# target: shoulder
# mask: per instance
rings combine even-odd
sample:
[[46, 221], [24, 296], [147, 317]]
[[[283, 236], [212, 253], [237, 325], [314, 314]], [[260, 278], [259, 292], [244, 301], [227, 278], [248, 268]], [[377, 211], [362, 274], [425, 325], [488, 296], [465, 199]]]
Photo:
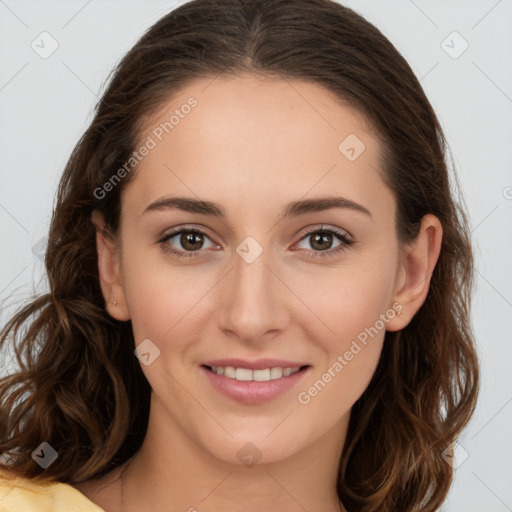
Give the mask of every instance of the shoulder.
[[76, 512], [104, 512], [104, 511], [71, 486], [60, 482], [36, 482], [26, 478], [21, 478], [0, 469], [0, 512], [68, 512], [72, 510]]

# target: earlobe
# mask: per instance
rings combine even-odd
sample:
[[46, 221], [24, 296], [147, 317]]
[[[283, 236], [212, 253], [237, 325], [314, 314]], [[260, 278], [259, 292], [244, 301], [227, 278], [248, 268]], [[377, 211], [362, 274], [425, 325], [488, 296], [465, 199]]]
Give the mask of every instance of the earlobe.
[[130, 319], [130, 315], [128, 309], [124, 289], [120, 266], [119, 250], [118, 246], [106, 230], [104, 218], [101, 212], [94, 210], [92, 213], [91, 218], [96, 230], [96, 243], [100, 284], [105, 302], [106, 309], [111, 316], [120, 321], [126, 321]]
[[442, 226], [438, 218], [431, 214], [424, 216], [416, 239], [405, 247], [402, 255], [399, 269], [397, 274], [395, 294], [393, 301], [398, 303], [402, 306], [401, 314], [394, 317], [386, 326], [387, 331], [397, 331], [405, 328], [423, 304], [429, 291], [430, 281], [440, 253], [443, 233]]

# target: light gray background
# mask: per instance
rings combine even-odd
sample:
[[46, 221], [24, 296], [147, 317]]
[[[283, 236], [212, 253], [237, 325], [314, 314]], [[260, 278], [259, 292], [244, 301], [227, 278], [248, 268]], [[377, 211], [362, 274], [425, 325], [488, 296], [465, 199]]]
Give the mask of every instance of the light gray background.
[[[379, 27], [408, 60], [421, 82], [445, 129], [469, 209], [478, 271], [473, 309], [475, 329], [482, 366], [482, 390], [476, 413], [461, 439], [457, 453], [460, 461], [449, 498], [442, 510], [449, 512], [485, 511], [498, 512], [512, 511], [512, 374], [511, 370], [512, 286], [510, 258], [512, 249], [512, 0], [479, 0], [351, 0], [346, 3]], [[2, 242], [0, 254], [0, 324], [4, 323], [15, 306], [29, 294], [44, 289], [43, 265], [32, 249], [46, 235], [58, 180], [73, 147], [92, 118], [92, 110], [109, 71], [150, 25], [176, 5], [174, 1], [110, 1], [106, 0], [56, 1], [0, 0], [0, 223]], [[30, 46], [44, 30], [58, 42], [58, 50], [43, 60]], [[463, 40], [449, 34], [456, 30], [470, 46], [459, 58], [452, 58], [445, 50], [457, 55], [463, 47]], [[4, 369], [12, 366], [7, 354], [0, 360]]]

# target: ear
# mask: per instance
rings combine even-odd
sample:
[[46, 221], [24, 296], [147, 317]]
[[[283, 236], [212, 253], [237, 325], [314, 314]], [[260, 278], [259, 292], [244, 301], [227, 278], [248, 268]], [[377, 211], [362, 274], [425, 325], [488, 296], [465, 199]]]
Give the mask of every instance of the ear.
[[120, 251], [117, 243], [111, 237], [106, 229], [103, 214], [97, 210], [93, 210], [91, 220], [95, 226], [96, 230], [96, 241], [98, 261], [98, 266], [101, 289], [106, 303], [106, 309], [111, 316], [120, 321], [126, 321], [131, 318], [128, 310], [120, 266]]
[[397, 331], [406, 327], [423, 304], [428, 293], [431, 277], [440, 254], [443, 233], [442, 226], [438, 218], [431, 214], [423, 216], [418, 234], [415, 240], [405, 246], [401, 258], [395, 286], [394, 301], [401, 306], [400, 314], [396, 316], [387, 323], [386, 330], [391, 331]]

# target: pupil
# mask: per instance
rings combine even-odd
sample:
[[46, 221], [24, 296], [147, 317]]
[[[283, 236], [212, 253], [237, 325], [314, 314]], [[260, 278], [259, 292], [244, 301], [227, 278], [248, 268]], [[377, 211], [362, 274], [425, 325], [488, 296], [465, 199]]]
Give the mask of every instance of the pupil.
[[322, 242], [321, 244], [322, 239], [327, 238], [327, 245], [329, 245], [331, 235], [327, 233], [323, 234], [316, 234], [314, 237], [314, 241], [313, 246], [318, 243], [319, 246], [320, 244], [320, 247], [317, 247], [321, 250], [325, 250], [326, 248], [327, 247], [322, 247]]
[[196, 250], [198, 248], [193, 246], [198, 244], [201, 245], [200, 235], [192, 233], [188, 233], [183, 235], [184, 239], [182, 241], [183, 246], [192, 250]]

